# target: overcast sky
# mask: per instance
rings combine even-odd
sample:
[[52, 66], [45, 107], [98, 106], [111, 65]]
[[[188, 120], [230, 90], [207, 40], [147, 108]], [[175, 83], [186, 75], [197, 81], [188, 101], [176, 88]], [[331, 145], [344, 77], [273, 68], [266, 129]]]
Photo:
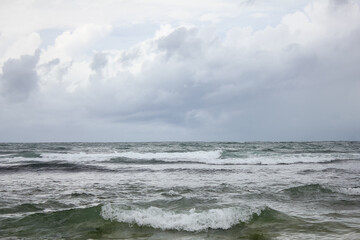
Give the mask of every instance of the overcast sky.
[[293, 141], [316, 140], [360, 140], [360, 2], [356, 0], [321, 0], [317, 1], [297, 0], [185, 0], [181, 1], [157, 0], [110, 0], [104, 1], [86, 0], [45, 1], [41, 0], [0, 0], [0, 141], [175, 141]]

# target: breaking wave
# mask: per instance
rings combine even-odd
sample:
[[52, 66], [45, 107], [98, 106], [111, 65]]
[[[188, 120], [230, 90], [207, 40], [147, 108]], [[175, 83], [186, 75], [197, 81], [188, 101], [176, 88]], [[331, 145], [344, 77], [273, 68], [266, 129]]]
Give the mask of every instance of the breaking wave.
[[43, 161], [47, 162], [60, 160], [75, 163], [89, 163], [98, 162], [118, 164], [170, 164], [177, 163], [196, 164], [219, 165], [283, 165], [296, 164], [319, 163], [340, 163], [346, 161], [358, 161], [360, 157], [358, 154], [343, 155], [325, 154], [282, 154], [250, 155], [242, 154], [240, 150], [235, 153], [229, 150], [222, 150], [218, 149], [213, 151], [161, 152], [138, 152], [134, 151], [120, 152], [95, 152], [89, 153], [85, 152], [69, 153], [47, 153], [23, 152], [19, 155], [5, 155], [12, 158], [10, 162], [23, 161], [25, 157], [29, 160]]
[[268, 207], [254, 209], [250, 208], [231, 207], [219, 209], [212, 209], [204, 211], [197, 211], [195, 208], [188, 211], [179, 212], [166, 210], [156, 207], [151, 207], [144, 209], [124, 209], [117, 205], [107, 204], [101, 207], [101, 215], [104, 219], [123, 223], [136, 224], [139, 226], [145, 226], [165, 230], [172, 230], [196, 232], [211, 229], [229, 229], [238, 224], [249, 222], [254, 217], [258, 217], [265, 211], [269, 211]]
[[146, 160], [144, 159], [150, 160], [154, 159], [168, 161], [182, 161], [192, 161], [199, 162], [213, 160], [218, 159], [221, 157], [222, 151], [220, 150], [216, 150], [214, 151], [204, 151], [182, 152], [154, 152], [156, 153], [149, 152], [145, 153], [135, 152], [128, 152], [116, 153], [117, 157], [121, 157], [131, 159], [141, 159]]
[[163, 155], [160, 153], [133, 153], [125, 152], [127, 153], [117, 154], [122, 156], [113, 157], [109, 160], [103, 161], [108, 163], [129, 164], [169, 164], [178, 163], [197, 164], [220, 165], [284, 165], [295, 164], [318, 163], [338, 163], [346, 161], [355, 161], [359, 159], [335, 159], [330, 157], [318, 156], [305, 157], [293, 156], [270, 156], [258, 157], [236, 158], [221, 158], [221, 154], [210, 153], [207, 157], [205, 154], [201, 156], [191, 155], [192, 151], [185, 154], [189, 155], [187, 157], [184, 153], [180, 154], [171, 153], [167, 153]]
[[[166, 151], [154, 152], [130, 151], [120, 152], [111, 150], [106, 152], [101, 150], [91, 152], [87, 151], [75, 152], [67, 152], [21, 151], [17, 153], [12, 150], [0, 152], [0, 157], [2, 161], [0, 164], [0, 172], [35, 171], [43, 171], [47, 170], [52, 171], [107, 171], [107, 167], [113, 171], [121, 171], [124, 166], [118, 167], [114, 164], [139, 165], [185, 164], [224, 165], [277, 165], [308, 164], [314, 163], [321, 164], [335, 164], [352, 161], [359, 161], [359, 154], [355, 153], [347, 154], [327, 154], [329, 153], [303, 154], [292, 153], [286, 154], [275, 154], [271, 152], [268, 154], [248, 154], [240, 149], [218, 149], [210, 151], [198, 150], [200, 151]], [[306, 174], [311, 172], [304, 172], [301, 174]], [[62, 151], [63, 147], [58, 149]]]
[[282, 223], [284, 219], [291, 222], [294, 218], [272, 209], [268, 207], [256, 208], [257, 209], [233, 207], [200, 211], [193, 209], [189, 211], [176, 212], [155, 207], [151, 207], [144, 209], [123, 209], [117, 206], [110, 204], [89, 207], [66, 209], [47, 212], [38, 212], [38, 209], [33, 206], [21, 206], [25, 212], [29, 211], [34, 213], [19, 218], [11, 218], [2, 226], [11, 230], [14, 225], [24, 226], [22, 231], [18, 232], [16, 236], [20, 238], [27, 238], [31, 235], [35, 239], [37, 239], [39, 226], [41, 226], [44, 235], [46, 239], [58, 239], [59, 237], [67, 239], [81, 239], [108, 238], [107, 234], [109, 230], [117, 228], [127, 232], [132, 228], [135, 231], [144, 231], [149, 233], [149, 227], [153, 229], [185, 231], [188, 232], [201, 232], [210, 230], [225, 230], [245, 227], [246, 225], [280, 222]]
[[338, 188], [333, 189], [337, 192], [347, 195], [356, 196], [360, 196], [360, 187], [342, 187]]

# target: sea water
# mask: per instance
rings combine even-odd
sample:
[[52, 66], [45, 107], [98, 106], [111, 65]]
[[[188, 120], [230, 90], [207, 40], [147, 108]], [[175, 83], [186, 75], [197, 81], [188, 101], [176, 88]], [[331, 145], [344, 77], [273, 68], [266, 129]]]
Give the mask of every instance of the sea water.
[[0, 143], [0, 238], [5, 239], [360, 239], [360, 142], [252, 142], [248, 143], [226, 142], [217, 143], [203, 142], [161, 142], [153, 143]]

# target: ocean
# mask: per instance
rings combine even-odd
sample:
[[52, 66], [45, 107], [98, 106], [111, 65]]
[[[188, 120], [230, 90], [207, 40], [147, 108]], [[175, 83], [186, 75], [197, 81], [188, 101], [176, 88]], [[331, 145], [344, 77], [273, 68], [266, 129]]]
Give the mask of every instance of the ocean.
[[156, 142], [152, 143], [0, 143], [0, 239], [195, 239], [360, 239], [360, 142]]

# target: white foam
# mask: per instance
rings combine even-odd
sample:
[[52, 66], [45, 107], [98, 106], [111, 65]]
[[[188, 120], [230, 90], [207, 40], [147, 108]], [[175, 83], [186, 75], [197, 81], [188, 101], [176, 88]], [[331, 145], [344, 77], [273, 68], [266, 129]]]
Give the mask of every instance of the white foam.
[[124, 157], [134, 159], [155, 159], [167, 161], [176, 160], [176, 161], [180, 160], [187, 161], [199, 161], [214, 160], [220, 158], [221, 156], [222, 151], [220, 150], [217, 150], [213, 151], [204, 151], [182, 152], [158, 152], [154, 153], [150, 152], [145, 153], [133, 152], [129, 152], [117, 153], [116, 155], [119, 157]]
[[345, 187], [343, 188], [339, 188], [335, 189], [335, 191], [348, 195], [352, 195], [356, 196], [360, 195], [360, 187]]
[[[308, 163], [319, 163], [330, 162], [336, 159], [339, 160], [356, 159], [360, 158], [360, 154], [340, 154], [336, 155], [332, 154], [300, 154], [278, 155], [254, 156], [243, 158], [222, 158], [222, 150], [216, 150], [212, 151], [203, 151], [181, 152], [116, 152], [92, 153], [78, 152], [80, 153], [41, 153], [42, 158], [33, 158], [37, 161], [52, 161], [62, 160], [72, 162], [102, 162], [107, 161], [113, 158], [117, 158], [122, 157], [137, 160], [150, 160], [154, 159], [166, 162], [176, 162], [183, 161], [207, 164], [224, 165], [224, 164], [231, 165], [254, 165], [258, 164], [269, 165], [285, 164]], [[22, 161], [24, 158], [12, 158], [12, 162], [17, 160]]]
[[245, 158], [221, 158], [222, 150], [217, 150], [213, 151], [206, 151], [184, 152], [167, 152], [149, 153], [129, 152], [117, 153], [116, 156], [120, 157], [124, 157], [132, 159], [137, 159], [148, 160], [155, 159], [170, 162], [182, 161], [195, 162], [207, 164], [224, 165], [224, 164], [231, 165], [255, 165], [259, 164], [268, 165], [287, 164], [306, 163], [319, 163], [330, 162], [336, 159], [341, 160], [352, 159], [360, 157], [359, 155], [343, 155], [321, 154], [300, 154], [278, 155], [257, 156], [253, 156]]
[[53, 160], [53, 161], [62, 160], [72, 162], [78, 162], [99, 161], [103, 161], [108, 160], [113, 157], [116, 156], [115, 153], [90, 153], [81, 152], [77, 153], [45, 153], [41, 154], [42, 156], [42, 160], [46, 161]]
[[319, 157], [303, 157], [291, 156], [287, 157], [283, 156], [272, 156], [270, 157], [253, 157], [242, 159], [237, 158], [227, 159], [222, 160], [224, 161], [219, 161], [220, 164], [229, 164], [250, 165], [255, 165], [259, 164], [266, 165], [290, 164], [303, 163], [318, 163], [329, 162], [333, 160], [333, 158]]
[[102, 217], [107, 220], [122, 222], [132, 224], [136, 224], [140, 226], [148, 226], [164, 230], [170, 230], [201, 231], [209, 229], [228, 229], [241, 222], [249, 221], [254, 213], [258, 215], [260, 214], [262, 209], [252, 209], [248, 207], [240, 208], [231, 207], [220, 209], [212, 209], [199, 212], [194, 209], [184, 212], [167, 211], [156, 207], [150, 207], [146, 209], [136, 209], [126, 210], [112, 204], [107, 204], [102, 207], [101, 214]]
[[42, 160], [61, 160], [81, 162], [82, 161], [104, 161], [109, 160], [112, 158], [122, 157], [126, 158], [133, 159], [149, 160], [154, 159], [166, 161], [192, 161], [205, 162], [208, 160], [215, 160], [221, 157], [222, 150], [217, 150], [215, 151], [204, 151], [182, 152], [158, 152], [154, 153], [152, 152], [122, 152], [100, 153], [86, 153], [82, 152], [78, 153], [46, 153], [42, 154]]
[[245, 158], [236, 158], [218, 159], [215, 164], [226, 164], [233, 165], [231, 164], [246, 165], [255, 165], [259, 164], [268, 165], [289, 164], [306, 163], [326, 163], [331, 162], [335, 160], [341, 160], [358, 159], [360, 156], [358, 155], [342, 155], [320, 154], [291, 154], [287, 155], [283, 155], [261, 156], [256, 156]]

